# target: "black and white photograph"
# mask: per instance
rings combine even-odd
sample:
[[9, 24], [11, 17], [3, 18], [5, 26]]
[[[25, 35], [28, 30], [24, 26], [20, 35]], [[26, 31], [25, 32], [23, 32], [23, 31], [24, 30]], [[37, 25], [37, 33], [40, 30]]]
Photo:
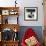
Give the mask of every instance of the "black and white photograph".
[[24, 7], [24, 20], [26, 20], [31, 21], [38, 20], [38, 8], [36, 7]]

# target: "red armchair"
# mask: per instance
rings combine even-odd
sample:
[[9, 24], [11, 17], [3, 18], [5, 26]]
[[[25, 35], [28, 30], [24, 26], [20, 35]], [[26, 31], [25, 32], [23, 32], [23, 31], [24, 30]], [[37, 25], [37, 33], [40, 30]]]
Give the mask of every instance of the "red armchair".
[[[24, 37], [22, 39], [21, 46], [34, 46], [41, 46], [40, 42], [38, 41], [36, 37], [37, 37], [36, 33], [33, 31], [34, 30], [30, 28], [28, 29], [27, 30], [25, 33]], [[31, 42], [28, 41], [32, 41], [32, 44], [32, 45], [31, 44]], [[33, 45], [33, 44], [35, 40], [35, 44]], [[34, 40], [34, 41], [31, 40], [35, 39]], [[29, 42], [30, 45], [28, 45]]]

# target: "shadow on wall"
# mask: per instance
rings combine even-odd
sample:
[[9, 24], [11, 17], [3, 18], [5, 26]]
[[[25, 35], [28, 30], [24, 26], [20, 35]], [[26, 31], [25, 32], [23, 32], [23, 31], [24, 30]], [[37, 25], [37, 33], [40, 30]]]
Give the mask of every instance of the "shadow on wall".
[[42, 37], [43, 33], [42, 35], [43, 29], [42, 31], [42, 26], [21, 26], [20, 29], [19, 35], [20, 43], [23, 37], [25, 32], [28, 28], [32, 28], [37, 34], [37, 36], [40, 42], [42, 43], [43, 41], [43, 35]]

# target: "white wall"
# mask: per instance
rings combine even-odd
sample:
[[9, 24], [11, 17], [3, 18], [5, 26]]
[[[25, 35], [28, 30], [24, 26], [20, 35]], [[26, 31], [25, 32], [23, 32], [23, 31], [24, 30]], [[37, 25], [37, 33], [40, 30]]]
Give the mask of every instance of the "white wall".
[[[43, 0], [17, 0], [18, 4], [19, 5], [16, 5], [20, 7], [19, 12], [19, 16], [20, 14], [19, 18], [19, 22], [20, 26], [43, 26], [44, 23], [43, 22], [44, 15], [43, 14], [43, 8], [42, 4]], [[38, 7], [38, 21], [24, 21], [24, 7]], [[4, 7], [5, 5], [5, 7], [10, 6], [14, 6], [15, 5], [14, 1], [16, 0], [0, 0], [0, 6]]]
[[[22, 26], [43, 26], [43, 17], [45, 16], [43, 15], [43, 6], [42, 6], [42, 2], [43, 2], [42, 0], [24, 0], [24, 7], [38, 7], [38, 21], [24, 21], [24, 8], [21, 8], [22, 9], [20, 13], [22, 13], [20, 14], [20, 17], [19, 19], [21, 24], [20, 25], [22, 25]], [[20, 19], [21, 18], [21, 19]]]

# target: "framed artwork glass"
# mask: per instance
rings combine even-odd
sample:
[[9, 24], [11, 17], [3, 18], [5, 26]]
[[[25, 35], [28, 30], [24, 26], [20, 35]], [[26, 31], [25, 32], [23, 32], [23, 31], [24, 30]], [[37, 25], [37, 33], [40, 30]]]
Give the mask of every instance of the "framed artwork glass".
[[2, 10], [2, 15], [9, 15], [9, 10]]
[[37, 21], [38, 19], [38, 8], [36, 7], [24, 7], [24, 20], [29, 21]]

